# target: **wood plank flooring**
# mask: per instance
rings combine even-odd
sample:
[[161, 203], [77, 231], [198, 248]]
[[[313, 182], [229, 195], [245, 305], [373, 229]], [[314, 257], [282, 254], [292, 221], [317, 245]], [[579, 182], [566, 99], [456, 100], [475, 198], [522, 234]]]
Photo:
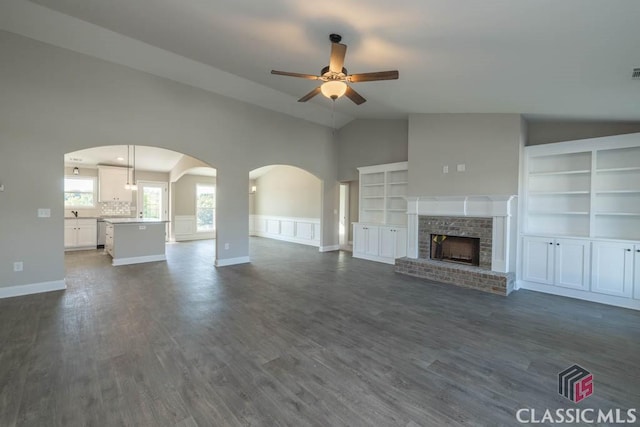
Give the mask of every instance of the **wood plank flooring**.
[[[640, 408], [640, 312], [521, 290], [506, 298], [395, 274], [392, 266], [354, 259], [347, 252], [319, 254], [315, 248], [254, 237], [251, 242], [251, 264], [214, 269], [212, 241], [169, 244], [167, 262], [111, 267], [108, 257], [94, 250], [66, 254], [67, 291], [0, 300], [0, 426], [372, 426], [517, 425], [515, 413], [518, 408]], [[576, 362], [594, 374], [595, 393], [577, 405], [557, 393], [557, 373]]]

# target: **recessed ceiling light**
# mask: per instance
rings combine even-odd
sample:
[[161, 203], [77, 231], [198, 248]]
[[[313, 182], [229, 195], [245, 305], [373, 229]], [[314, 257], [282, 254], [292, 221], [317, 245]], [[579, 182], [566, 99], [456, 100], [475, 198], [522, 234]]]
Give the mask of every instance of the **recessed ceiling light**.
[[117, 156], [117, 160], [120, 161], [124, 161], [125, 160], [124, 157], [119, 156], [118, 158]]

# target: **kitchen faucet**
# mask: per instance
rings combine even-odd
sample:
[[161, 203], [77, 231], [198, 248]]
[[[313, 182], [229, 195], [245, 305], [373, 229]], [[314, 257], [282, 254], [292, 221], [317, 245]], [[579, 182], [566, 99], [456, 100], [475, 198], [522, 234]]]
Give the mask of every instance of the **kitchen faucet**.
[[71, 211], [71, 212], [77, 219], [78, 215], [78, 211]]

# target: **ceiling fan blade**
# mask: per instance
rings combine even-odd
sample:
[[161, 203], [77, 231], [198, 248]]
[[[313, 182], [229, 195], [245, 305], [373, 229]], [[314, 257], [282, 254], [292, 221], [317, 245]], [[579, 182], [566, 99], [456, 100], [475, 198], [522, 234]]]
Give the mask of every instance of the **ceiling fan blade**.
[[331, 54], [330, 58], [329, 67], [330, 71], [336, 73], [341, 73], [343, 68], [344, 62], [347, 46], [343, 44], [339, 43], [331, 43]]
[[272, 69], [271, 74], [287, 76], [302, 78], [313, 80], [317, 80], [320, 78], [317, 76], [308, 74], [298, 73], [289, 72], [273, 70]]
[[365, 102], [367, 100], [349, 86], [348, 85], [345, 93], [345, 97], [346, 96], [357, 105], [359, 105]]
[[309, 100], [320, 93], [321, 92], [321, 88], [322, 87], [318, 86], [310, 92], [305, 95], [298, 100], [298, 102], [305, 102]]
[[390, 71], [386, 71], [366, 73], [356, 74], [351, 75], [347, 77], [347, 80], [354, 83], [371, 81], [390, 80], [399, 79], [399, 72], [396, 70], [392, 70]]

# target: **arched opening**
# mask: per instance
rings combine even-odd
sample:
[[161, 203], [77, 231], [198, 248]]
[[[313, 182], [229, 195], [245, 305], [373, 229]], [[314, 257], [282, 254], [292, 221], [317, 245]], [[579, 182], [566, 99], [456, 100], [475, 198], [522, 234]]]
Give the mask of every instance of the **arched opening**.
[[[269, 165], [252, 170], [249, 174], [249, 235], [258, 238], [265, 238], [310, 246], [319, 248], [321, 243], [322, 187], [323, 183], [319, 178], [307, 171], [298, 167], [286, 165]], [[252, 245], [258, 241], [252, 238]]]
[[109, 255], [114, 266], [165, 260], [167, 252], [166, 244], [198, 241], [198, 251], [201, 255], [204, 247], [212, 264], [215, 258], [216, 218], [216, 169], [206, 163], [185, 154], [157, 147], [115, 145], [90, 148], [68, 153], [64, 155], [64, 239], [65, 253], [81, 250], [95, 251]]

